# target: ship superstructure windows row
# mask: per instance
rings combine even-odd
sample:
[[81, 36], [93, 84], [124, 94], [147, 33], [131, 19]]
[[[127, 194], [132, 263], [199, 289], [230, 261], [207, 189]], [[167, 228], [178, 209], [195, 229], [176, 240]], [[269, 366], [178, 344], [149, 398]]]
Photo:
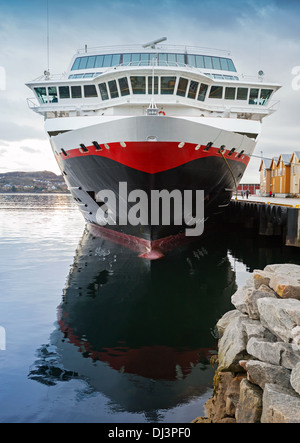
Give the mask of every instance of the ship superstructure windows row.
[[96, 55], [77, 57], [74, 62], [71, 69], [73, 71], [88, 69], [107, 68], [120, 65], [127, 66], [148, 66], [156, 63], [159, 66], [184, 66], [186, 65], [198, 68], [236, 72], [236, 69], [232, 60], [228, 58], [202, 55], [171, 53], [125, 53], [123, 54], [118, 54]]
[[203, 101], [207, 98], [212, 99], [217, 99], [245, 101], [250, 105], [258, 105], [263, 106], [267, 104], [273, 92], [273, 89], [259, 88], [251, 88], [231, 86], [213, 85], [209, 85], [202, 82], [182, 77], [170, 76], [154, 76], [154, 82], [152, 76], [135, 75], [137, 76], [121, 77], [96, 84], [86, 84], [82, 85], [37, 87], [34, 90], [41, 104], [50, 103], [57, 103], [66, 99], [99, 98], [104, 101], [130, 95], [152, 95], [152, 84], [154, 83], [154, 95], [174, 95], [195, 100]]

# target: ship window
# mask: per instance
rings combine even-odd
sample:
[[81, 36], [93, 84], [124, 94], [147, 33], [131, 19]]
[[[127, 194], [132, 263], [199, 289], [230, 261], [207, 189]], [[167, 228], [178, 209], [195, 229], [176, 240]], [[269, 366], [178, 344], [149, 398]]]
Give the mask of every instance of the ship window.
[[248, 88], [238, 88], [237, 91], [237, 100], [247, 100], [248, 94]]
[[141, 65], [146, 66], [150, 65], [149, 64], [149, 55], [151, 54], [145, 53], [141, 53]]
[[167, 63], [167, 54], [165, 53], [161, 53], [158, 55], [159, 59], [159, 65], [166, 65]]
[[121, 96], [125, 96], [130, 94], [128, 82], [127, 77], [122, 78], [118, 79], [121, 95]]
[[77, 69], [86, 69], [87, 65], [88, 57], [82, 57], [80, 60], [79, 68]]
[[112, 55], [106, 55], [104, 56], [103, 67], [111, 67], [112, 63]]
[[204, 57], [199, 55], [197, 55], [196, 58], [196, 65], [198, 68], [202, 68], [206, 67], [204, 65]]
[[179, 81], [177, 91], [177, 95], [180, 96], [185, 97], [186, 93], [187, 86], [188, 84], [188, 80], [184, 78], [180, 78]]
[[49, 102], [52, 103], [57, 103], [58, 101], [57, 88], [55, 87], [48, 87]]
[[161, 77], [161, 94], [166, 95], [172, 95], [174, 92], [174, 90], [176, 79], [175, 75], [173, 78], [173, 76], [171, 77]]
[[71, 94], [72, 98], [81, 98], [82, 96], [81, 86], [71, 86]]
[[266, 105], [273, 91], [274, 90], [265, 89], [261, 89], [259, 104], [262, 105]]
[[229, 71], [227, 70], [229, 70], [227, 60], [226, 58], [220, 58], [221, 68], [223, 70]]
[[177, 63], [180, 64], [185, 65], [185, 58], [184, 54], [177, 54]]
[[188, 98], [194, 99], [196, 98], [196, 94], [198, 87], [199, 83], [195, 81], [191, 81], [190, 84], [188, 95]]
[[146, 92], [146, 88], [145, 77], [141, 76], [133, 76], [135, 77], [131, 77], [130, 76], [133, 93], [134, 94], [145, 94]]
[[[152, 89], [153, 77], [151, 76], [152, 77], [148, 77], [148, 94], [152, 94]], [[156, 76], [154, 76], [154, 94], [158, 94], [158, 77]]]
[[37, 87], [39, 88], [34, 88], [40, 102], [41, 103], [48, 103], [48, 101], [46, 89], [45, 87]]
[[221, 70], [221, 66], [219, 57], [212, 57], [213, 70], [214, 69]]
[[225, 99], [231, 100], [235, 100], [236, 90], [236, 88], [232, 87], [226, 87], [225, 90]]
[[94, 68], [95, 64], [96, 56], [90, 56], [89, 58], [88, 56], [87, 68], [87, 69]]
[[102, 100], [107, 100], [109, 99], [106, 83], [101, 83], [100, 85], [99, 83], [99, 88]]
[[116, 66], [120, 64], [120, 54], [114, 54], [112, 57], [112, 66]]
[[249, 100], [249, 104], [252, 104], [257, 105], [258, 103], [258, 101], [259, 89], [252, 89], [251, 87], [250, 91]]
[[108, 82], [109, 87], [112, 100], [114, 98], [118, 98], [119, 96], [117, 86], [117, 84], [115, 80], [112, 80]]
[[98, 97], [95, 85], [84, 85], [84, 94], [86, 98], [94, 97]]
[[204, 84], [201, 84], [198, 96], [198, 100], [200, 101], [204, 101], [205, 99], [208, 88], [208, 85]]
[[228, 70], [234, 72], [236, 72], [236, 70], [232, 60], [231, 59], [227, 59], [228, 65]]
[[168, 54], [168, 61], [169, 65], [174, 65], [172, 66], [176, 65], [176, 54]]
[[139, 65], [140, 59], [140, 55], [139, 53], [135, 53], [133, 54], [132, 55], [132, 65]]
[[209, 93], [209, 98], [218, 99], [222, 99], [223, 89], [223, 87], [221, 86], [211, 86], [210, 95]]
[[76, 58], [76, 59], [73, 65], [71, 70], [77, 70], [79, 67], [80, 61], [80, 57]]
[[103, 65], [104, 56], [102, 55], [98, 55], [100, 56], [97, 56], [95, 64], [95, 68], [101, 68]]
[[212, 64], [212, 60], [210, 56], [204, 56], [205, 69], [206, 68], [211, 68], [211, 69], [213, 68]]
[[70, 90], [68, 86], [63, 86], [59, 87], [59, 93], [60, 99], [69, 99], [70, 97]]
[[131, 60], [131, 54], [123, 54], [123, 65], [125, 65], [130, 64]]
[[188, 55], [187, 57], [188, 65], [195, 67], [196, 67], [196, 63], [195, 56], [193, 55]]

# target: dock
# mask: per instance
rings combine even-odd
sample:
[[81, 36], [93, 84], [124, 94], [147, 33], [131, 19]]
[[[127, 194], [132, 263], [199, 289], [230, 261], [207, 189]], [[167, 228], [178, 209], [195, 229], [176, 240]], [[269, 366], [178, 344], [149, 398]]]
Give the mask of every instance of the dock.
[[224, 221], [233, 227], [239, 225], [246, 229], [253, 229], [257, 231], [258, 235], [263, 236], [272, 236], [281, 237], [284, 245], [289, 246], [300, 247], [300, 198], [264, 197], [253, 195], [247, 198], [239, 196], [233, 197], [224, 215]]

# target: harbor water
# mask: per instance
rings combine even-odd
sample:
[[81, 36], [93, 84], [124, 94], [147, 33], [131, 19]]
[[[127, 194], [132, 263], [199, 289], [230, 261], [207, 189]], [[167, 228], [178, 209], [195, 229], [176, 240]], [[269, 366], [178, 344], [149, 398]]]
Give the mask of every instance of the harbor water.
[[216, 321], [232, 308], [231, 296], [247, 279], [253, 269], [263, 269], [267, 264], [289, 262], [300, 264], [297, 251], [270, 240], [255, 238], [247, 231], [241, 233], [221, 231], [212, 238], [202, 238], [187, 246], [169, 251], [163, 259], [150, 261], [141, 258], [132, 250], [91, 235], [86, 229], [84, 221], [71, 196], [64, 194], [1, 194], [0, 202], [0, 423], [78, 423], [87, 422], [112, 423], [189, 423], [196, 417], [204, 414], [204, 404], [212, 394], [214, 369], [209, 360], [217, 351]]

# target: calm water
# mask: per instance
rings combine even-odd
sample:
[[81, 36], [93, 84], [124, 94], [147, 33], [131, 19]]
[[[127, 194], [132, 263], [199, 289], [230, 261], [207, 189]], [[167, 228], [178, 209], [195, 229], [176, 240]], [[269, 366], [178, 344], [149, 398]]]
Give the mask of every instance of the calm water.
[[215, 324], [224, 313], [231, 309], [230, 297], [239, 285], [243, 284], [250, 272], [269, 263], [299, 262], [298, 250], [259, 242], [246, 233], [241, 236], [236, 234], [198, 243], [172, 252], [163, 259], [151, 263], [140, 258], [134, 252], [92, 236], [87, 232], [81, 215], [74, 205], [71, 197], [66, 195], [15, 195], [0, 195], [0, 422], [49, 422], [156, 423], [189, 422], [197, 416], [204, 414], [203, 405], [211, 395], [214, 371], [209, 362], [210, 356], [216, 352]]

